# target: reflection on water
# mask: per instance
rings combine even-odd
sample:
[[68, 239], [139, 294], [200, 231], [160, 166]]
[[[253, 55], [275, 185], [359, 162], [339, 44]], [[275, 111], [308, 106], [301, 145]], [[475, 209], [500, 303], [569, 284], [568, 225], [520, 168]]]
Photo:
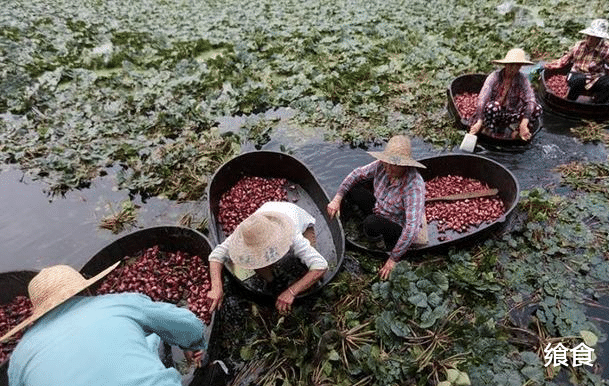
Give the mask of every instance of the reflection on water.
[[[128, 232], [137, 229], [131, 229], [117, 235], [99, 227], [101, 220], [119, 210], [122, 202], [128, 199], [128, 192], [114, 190], [115, 183], [112, 177], [99, 178], [92, 183], [90, 189], [69, 192], [63, 197], [50, 198], [44, 191], [46, 187], [45, 183], [28, 181], [18, 170], [4, 170], [0, 176], [0, 272], [19, 270], [38, 270], [51, 264], [67, 264], [80, 268], [96, 253], [108, 244]], [[181, 217], [186, 213], [191, 213], [194, 217], [205, 218], [205, 206], [198, 203], [177, 203], [167, 200], [153, 198], [144, 203], [138, 201], [138, 226], [143, 227], [162, 225], [177, 225]]]

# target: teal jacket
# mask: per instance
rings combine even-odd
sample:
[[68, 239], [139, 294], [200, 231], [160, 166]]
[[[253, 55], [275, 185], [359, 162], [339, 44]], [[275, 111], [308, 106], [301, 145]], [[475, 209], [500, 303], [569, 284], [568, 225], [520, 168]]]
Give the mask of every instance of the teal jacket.
[[174, 368], [164, 368], [157, 350], [149, 345], [154, 333], [167, 343], [190, 349], [207, 349], [204, 340], [205, 325], [190, 311], [168, 303], [154, 302], [145, 295], [124, 293], [90, 297], [73, 297], [39, 319], [24, 335], [11, 355], [8, 372], [10, 386], [102, 386], [181, 386], [181, 376]]

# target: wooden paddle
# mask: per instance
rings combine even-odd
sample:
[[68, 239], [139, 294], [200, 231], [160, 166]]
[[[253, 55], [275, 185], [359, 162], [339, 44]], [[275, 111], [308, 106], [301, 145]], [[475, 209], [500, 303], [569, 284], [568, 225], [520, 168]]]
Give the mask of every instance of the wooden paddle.
[[426, 202], [439, 201], [450, 201], [467, 199], [474, 198], [490, 196], [496, 195], [498, 193], [498, 189], [489, 189], [487, 190], [474, 192], [455, 194], [451, 195], [432, 198], [426, 198]]

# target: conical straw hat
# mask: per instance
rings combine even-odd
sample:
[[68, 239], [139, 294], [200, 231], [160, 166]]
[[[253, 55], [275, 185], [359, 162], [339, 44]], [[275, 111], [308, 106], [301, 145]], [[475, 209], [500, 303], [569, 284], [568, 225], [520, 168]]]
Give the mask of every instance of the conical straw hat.
[[426, 168], [425, 166], [415, 160], [411, 156], [411, 148], [410, 139], [404, 135], [398, 135], [391, 138], [382, 152], [367, 152], [372, 156], [382, 161], [393, 165], [404, 166], [411, 166], [421, 168]]
[[256, 269], [268, 266], [280, 260], [288, 251], [292, 243], [293, 227], [292, 222], [289, 217], [281, 213], [268, 211], [270, 212], [255, 213], [251, 215], [238, 226], [230, 237], [228, 245], [228, 252], [231, 260], [237, 265], [243, 268], [250, 269]]
[[525, 53], [521, 48], [515, 48], [508, 51], [504, 59], [496, 60], [491, 61], [497, 64], [519, 64], [523, 65], [530, 64], [535, 64], [528, 60]]
[[32, 303], [32, 315], [20, 323], [0, 338], [0, 343], [38, 319], [51, 310], [104, 277], [120, 264], [120, 260], [91, 279], [86, 279], [77, 271], [71, 267], [66, 265], [57, 265], [42, 269], [37, 275], [32, 278], [28, 286], [28, 291], [29, 297]]

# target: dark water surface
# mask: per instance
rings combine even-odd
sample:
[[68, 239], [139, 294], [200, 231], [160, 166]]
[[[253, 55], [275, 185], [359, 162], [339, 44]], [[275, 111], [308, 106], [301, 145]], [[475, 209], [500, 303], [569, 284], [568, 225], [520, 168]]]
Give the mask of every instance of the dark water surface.
[[[96, 253], [112, 241], [136, 229], [132, 228], [117, 235], [99, 228], [100, 220], [120, 208], [120, 203], [129, 197], [127, 191], [117, 191], [112, 173], [94, 181], [89, 189], [70, 192], [63, 197], [48, 197], [44, 191], [48, 187], [43, 183], [26, 180], [20, 171], [9, 167], [0, 173], [0, 272], [19, 270], [38, 270], [46, 266], [61, 263], [71, 265], [79, 269]], [[544, 117], [544, 129], [536, 136], [528, 149], [518, 153], [499, 152], [478, 148], [476, 154], [483, 155], [501, 163], [514, 173], [519, 182], [521, 190], [559, 184], [559, 175], [553, 170], [559, 165], [577, 160], [598, 162], [607, 160], [607, 151], [603, 145], [583, 144], [571, 136], [567, 128], [575, 123], [547, 114]], [[309, 166], [331, 198], [334, 194], [343, 178], [355, 167], [371, 162], [373, 158], [362, 149], [355, 149], [323, 141], [320, 134], [283, 125], [283, 119], [274, 132], [272, 140], [262, 149], [279, 151], [282, 145], [296, 157]], [[188, 213], [204, 218], [205, 202], [178, 203], [153, 197], [144, 203], [138, 201], [138, 226], [177, 225], [181, 217]], [[459, 152], [458, 148], [441, 150], [414, 138], [413, 143], [413, 154], [415, 158], [423, 158], [453, 151]], [[239, 125], [239, 119], [222, 122], [225, 131]], [[253, 145], [245, 145], [243, 151], [255, 151]], [[609, 325], [605, 323], [602, 327], [609, 334]], [[606, 343], [602, 349], [606, 353], [609, 349]]]

